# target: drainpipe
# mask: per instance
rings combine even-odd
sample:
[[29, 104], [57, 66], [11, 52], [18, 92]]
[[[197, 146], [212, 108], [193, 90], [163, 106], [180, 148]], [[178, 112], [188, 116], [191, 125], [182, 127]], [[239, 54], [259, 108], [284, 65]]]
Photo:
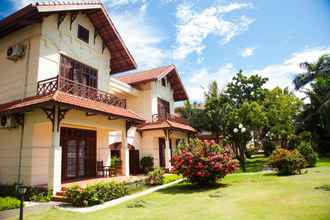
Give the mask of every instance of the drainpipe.
[[23, 143], [24, 135], [24, 130], [25, 118], [23, 114], [23, 120], [21, 126], [20, 138], [19, 153], [18, 170], [17, 184], [20, 184], [21, 182], [21, 174], [22, 158]]
[[27, 40], [27, 45], [26, 49], [27, 53], [26, 62], [26, 68], [25, 68], [26, 70], [24, 78], [24, 85], [23, 98], [27, 97], [28, 83], [28, 76], [30, 68], [29, 69], [30, 65], [30, 39]]
[[[20, 138], [19, 151], [18, 171], [17, 182], [19, 184], [21, 183], [21, 179], [22, 161], [22, 156], [24, 137], [24, 131], [25, 117], [23, 113], [23, 120], [21, 126]], [[28, 78], [30, 62], [30, 39], [27, 40], [27, 45], [26, 50], [27, 52], [25, 72], [24, 79], [24, 88], [23, 95], [22, 99], [26, 97], [27, 96]]]

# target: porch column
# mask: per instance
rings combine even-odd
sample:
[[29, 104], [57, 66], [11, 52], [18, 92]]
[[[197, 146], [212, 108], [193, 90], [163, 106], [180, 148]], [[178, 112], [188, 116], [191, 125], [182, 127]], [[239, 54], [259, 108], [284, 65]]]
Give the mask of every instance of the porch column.
[[129, 149], [127, 139], [127, 135], [125, 131], [124, 130], [122, 137], [123, 140], [122, 140], [124, 151], [124, 174], [125, 176], [129, 176], [130, 175], [129, 168]]
[[170, 142], [169, 131], [167, 130], [165, 130], [165, 167], [170, 170], [171, 168], [171, 164], [170, 159], [171, 161], [171, 155]]
[[61, 165], [62, 153], [62, 149], [60, 145], [60, 130], [58, 124], [59, 107], [58, 104], [55, 104], [54, 113], [54, 121], [52, 135], [52, 144], [49, 151], [49, 167], [48, 184], [48, 188], [52, 189], [53, 195], [60, 191], [61, 189]]

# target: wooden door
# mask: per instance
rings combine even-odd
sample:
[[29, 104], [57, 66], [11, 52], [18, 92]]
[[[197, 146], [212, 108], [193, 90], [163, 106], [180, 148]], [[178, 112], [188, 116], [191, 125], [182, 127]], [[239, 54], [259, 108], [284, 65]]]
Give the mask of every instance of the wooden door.
[[129, 151], [129, 166], [130, 174], [136, 175], [140, 173], [140, 169], [139, 156], [139, 150], [131, 149]]
[[61, 130], [62, 161], [62, 180], [67, 180], [88, 177], [96, 177], [96, 131], [78, 129], [68, 128], [63, 127]]
[[163, 138], [159, 138], [159, 166], [161, 167], [165, 167], [165, 139]]

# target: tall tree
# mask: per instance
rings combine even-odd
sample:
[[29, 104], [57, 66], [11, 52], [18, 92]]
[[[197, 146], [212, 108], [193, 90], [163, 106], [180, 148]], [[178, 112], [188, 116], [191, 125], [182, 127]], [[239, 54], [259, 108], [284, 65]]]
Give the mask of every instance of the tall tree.
[[316, 63], [308, 63], [306, 62], [301, 64], [302, 67], [306, 68], [306, 73], [301, 74], [297, 76], [294, 80], [294, 82], [296, 89], [300, 89], [306, 85], [306, 84], [311, 83], [311, 89], [308, 89], [306, 93], [310, 99], [310, 103], [304, 105], [304, 110], [300, 116], [299, 120], [298, 129], [303, 130], [307, 130], [312, 132], [314, 142], [317, 144], [319, 152], [324, 153], [329, 153], [330, 151], [330, 82], [330, 55], [322, 55]]
[[259, 102], [264, 99], [266, 90], [263, 86], [268, 80], [268, 78], [264, 78], [258, 75], [244, 76], [242, 70], [240, 70], [233, 78], [231, 82], [227, 84], [226, 91], [225, 89], [224, 94], [229, 97], [228, 98], [233, 105], [238, 108], [245, 102], [247, 101], [248, 102], [255, 101]]
[[183, 106], [181, 107], [176, 108], [176, 112], [180, 114], [181, 116], [182, 117], [188, 121], [190, 125], [198, 131], [200, 132], [206, 130], [208, 126], [208, 118], [206, 114], [204, 109], [199, 105], [196, 103], [191, 104], [189, 100], [187, 101], [185, 101]]
[[225, 100], [225, 98], [221, 93], [218, 87], [218, 85], [216, 81], [212, 81], [209, 86], [208, 90], [205, 93], [205, 111], [208, 118], [208, 124], [206, 128], [206, 130], [210, 131], [216, 138], [216, 142], [219, 143], [219, 138], [220, 134], [224, 132], [225, 129], [226, 117], [229, 111], [230, 107], [229, 103]]

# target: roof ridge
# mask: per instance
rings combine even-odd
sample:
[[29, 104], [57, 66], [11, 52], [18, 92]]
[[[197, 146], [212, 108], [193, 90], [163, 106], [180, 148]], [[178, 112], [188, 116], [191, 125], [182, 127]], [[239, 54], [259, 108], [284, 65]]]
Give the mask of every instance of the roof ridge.
[[165, 68], [169, 68], [174, 67], [175, 69], [175, 65], [173, 64], [168, 64], [170, 65], [159, 66], [161, 67], [156, 67], [148, 69], [137, 71], [129, 73], [128, 73], [125, 75], [119, 75], [113, 76], [116, 78], [122, 78], [136, 75], [144, 73], [148, 71], [153, 71], [157, 69]]
[[41, 6], [44, 5], [81, 5], [98, 4], [102, 4], [101, 0], [73, 0], [67, 1], [69, 0], [42, 0], [40, 1], [38, 0], [33, 4]]

